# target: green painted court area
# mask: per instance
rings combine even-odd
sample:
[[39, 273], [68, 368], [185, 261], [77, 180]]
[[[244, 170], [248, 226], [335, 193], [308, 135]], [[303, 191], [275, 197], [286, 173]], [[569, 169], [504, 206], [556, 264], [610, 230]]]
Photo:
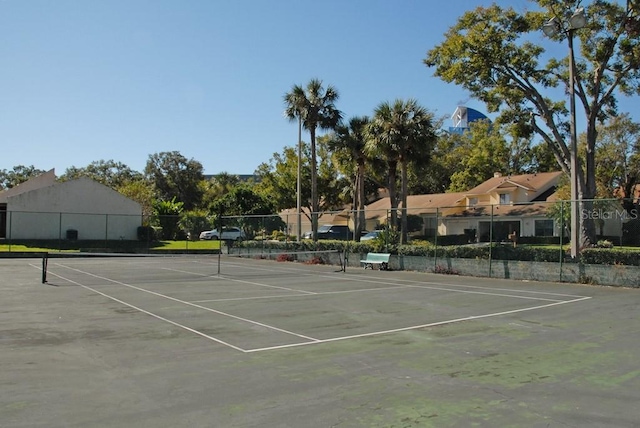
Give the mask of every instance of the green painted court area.
[[344, 273], [335, 266], [211, 256], [163, 257], [85, 257], [51, 258], [47, 261], [47, 283], [42, 283], [42, 259], [0, 259], [0, 352], [2, 356], [0, 422], [3, 427], [443, 427], [461, 426], [498, 427], [637, 427], [640, 392], [640, 319], [640, 290], [502, 280], [419, 273], [349, 268]]

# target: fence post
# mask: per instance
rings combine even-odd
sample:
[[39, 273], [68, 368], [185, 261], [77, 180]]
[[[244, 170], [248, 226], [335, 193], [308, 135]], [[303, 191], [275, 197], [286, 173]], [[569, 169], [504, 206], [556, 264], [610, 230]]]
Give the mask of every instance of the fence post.
[[438, 240], [439, 218], [438, 220], [439, 214], [439, 209], [440, 208], [436, 207], [436, 218], [435, 225], [436, 225], [434, 237], [434, 244], [435, 248], [434, 253], [434, 271], [436, 271], [437, 267], [437, 258]]
[[563, 279], [563, 262], [564, 256], [563, 258], [564, 224], [564, 201], [561, 201], [560, 206], [560, 239], [559, 262], [560, 266], [559, 279], [561, 283]]
[[59, 246], [58, 251], [61, 251], [62, 249], [62, 217], [63, 213], [61, 211], [59, 214]]
[[491, 279], [492, 275], [492, 257], [493, 241], [494, 219], [494, 204], [491, 204], [490, 226], [490, 230], [489, 237], [490, 238], [489, 245], [489, 276]]
[[7, 211], [8, 217], [8, 226], [9, 224], [8, 230], [9, 230], [8, 234], [9, 248], [9, 252], [11, 252], [12, 238], [12, 211]]

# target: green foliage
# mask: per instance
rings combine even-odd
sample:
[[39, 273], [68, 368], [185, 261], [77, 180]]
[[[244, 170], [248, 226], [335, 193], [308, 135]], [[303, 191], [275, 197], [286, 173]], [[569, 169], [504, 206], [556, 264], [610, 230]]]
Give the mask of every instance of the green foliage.
[[[569, 31], [567, 24], [571, 12], [580, 3], [555, 0], [537, 0], [538, 10], [519, 13], [512, 8], [504, 8], [496, 4], [465, 12], [443, 37], [444, 41], [429, 51], [424, 61], [427, 66], [434, 68], [434, 74], [446, 82], [457, 84], [469, 91], [473, 97], [484, 102], [490, 112], [500, 112], [496, 122], [518, 124], [517, 136], [525, 137], [530, 133], [536, 133], [553, 152], [559, 166], [568, 174], [571, 154], [569, 132], [571, 118], [565, 97], [555, 100], [549, 97], [562, 93], [554, 88], [576, 86], [577, 113], [584, 113], [583, 121], [588, 124], [581, 163], [584, 167], [583, 173], [578, 173], [578, 190], [586, 200], [596, 197], [596, 123], [616, 115], [616, 95], [640, 95], [640, 75], [637, 70], [640, 56], [640, 38], [627, 30], [628, 12], [620, 2], [603, 0], [585, 3], [586, 28]], [[548, 56], [544, 48], [531, 40], [542, 40], [541, 26], [552, 17], [563, 27], [558, 34], [548, 39], [546, 43], [566, 43], [567, 35], [578, 38], [575, 68], [569, 71], [569, 61]], [[581, 230], [581, 245], [595, 241], [595, 230], [589, 218]], [[575, 82], [568, 82], [571, 75]], [[468, 177], [459, 177], [464, 182]]]
[[600, 240], [596, 243], [595, 248], [605, 248], [610, 249], [614, 247], [614, 245], [611, 241], [607, 240]]
[[393, 253], [397, 252], [400, 241], [400, 232], [396, 229], [385, 227], [377, 237], [369, 241], [364, 241], [370, 243], [369, 245], [373, 247], [373, 252], [388, 252]]
[[202, 210], [191, 210], [193, 211], [182, 212], [180, 215], [178, 225], [181, 230], [185, 232], [190, 239], [194, 240], [199, 238], [200, 231], [211, 230], [212, 220], [206, 211]]
[[[256, 190], [265, 197], [272, 201], [278, 211], [297, 206], [297, 170], [298, 166], [297, 149], [293, 147], [285, 147], [281, 153], [274, 153], [268, 163], [262, 163], [255, 172], [258, 177], [258, 182], [256, 185]], [[306, 208], [310, 211], [310, 204], [308, 204], [311, 198], [309, 156], [310, 146], [303, 143], [301, 163], [301, 201]]]
[[153, 206], [154, 212], [157, 220], [157, 224], [161, 227], [161, 233], [162, 239], [176, 239], [180, 231], [179, 222], [182, 211], [185, 203], [176, 201], [175, 197], [170, 201], [160, 200], [156, 201]]
[[511, 158], [508, 144], [499, 126], [492, 125], [489, 121], [481, 121], [470, 124], [470, 131], [464, 133], [459, 144], [451, 155], [458, 160], [455, 164], [456, 171], [452, 173], [449, 191], [455, 192], [466, 191], [477, 186], [493, 176], [495, 172], [510, 173], [509, 165]]
[[155, 229], [151, 226], [139, 226], [137, 229], [137, 234], [138, 240], [146, 242], [150, 242], [155, 240], [156, 239], [155, 234]]
[[244, 230], [248, 237], [252, 237], [263, 230], [269, 233], [274, 230], [282, 230], [287, 227], [283, 220], [278, 216], [273, 215], [276, 210], [274, 204], [263, 195], [259, 193], [249, 184], [242, 184], [233, 188], [223, 196], [213, 201], [209, 208], [209, 212], [214, 216], [222, 216], [225, 226], [234, 225], [240, 227]]
[[430, 244], [426, 245], [405, 245], [398, 247], [398, 255], [446, 258], [466, 258], [488, 260], [490, 257], [496, 260], [544, 261], [549, 262], [559, 262], [562, 252], [558, 249], [540, 247], [522, 246], [514, 247], [510, 245], [504, 245], [498, 244], [478, 246], [474, 245], [466, 245], [436, 246]]
[[147, 178], [154, 183], [157, 198], [163, 200], [170, 200], [175, 199], [183, 203], [185, 209], [190, 210], [195, 208], [202, 200], [203, 190], [199, 183], [204, 179], [203, 168], [201, 163], [192, 159], [189, 160], [176, 151], [170, 152], [163, 152], [150, 155], [145, 168], [145, 173]]
[[148, 181], [144, 178], [141, 178], [127, 182], [116, 189], [119, 193], [139, 203], [142, 207], [142, 214], [149, 217], [153, 212], [153, 204], [155, 197], [153, 184]]
[[0, 170], [0, 190], [14, 187], [32, 178], [44, 173], [45, 171], [37, 169], [33, 166], [18, 165], [13, 167], [13, 170], [8, 170], [4, 169]]
[[581, 261], [587, 264], [623, 265], [636, 266], [640, 266], [640, 254], [636, 251], [621, 250], [608, 248], [589, 248], [583, 250], [580, 255]]
[[[597, 127], [598, 135], [596, 146], [596, 176], [598, 193], [600, 197], [607, 198], [621, 197], [626, 198], [634, 198], [634, 188], [640, 180], [640, 123], [633, 122], [630, 115], [626, 113], [610, 118], [608, 122]], [[632, 203], [624, 207], [628, 210], [632, 207]]]
[[133, 181], [141, 180], [143, 178], [141, 173], [135, 171], [121, 162], [117, 162], [113, 160], [101, 160], [92, 162], [87, 167], [79, 168], [74, 166], [67, 168], [65, 172], [60, 178], [61, 181], [66, 181], [76, 179], [80, 177], [87, 177], [93, 180], [116, 190]]
[[317, 178], [318, 172], [316, 149], [316, 129], [334, 130], [342, 119], [342, 113], [336, 108], [335, 103], [339, 97], [337, 89], [331, 85], [323, 88], [323, 82], [318, 79], [311, 79], [305, 88], [295, 84], [289, 93], [285, 94], [284, 99], [286, 107], [285, 114], [288, 119], [292, 121], [298, 120], [300, 125], [305, 129], [309, 131], [311, 148], [310, 158], [311, 168], [311, 207], [313, 236], [316, 236], [318, 224], [316, 214], [319, 210], [319, 199]]
[[[297, 170], [298, 166], [297, 151], [294, 147], [285, 147], [282, 153], [274, 153], [269, 162], [261, 164], [256, 171], [258, 182], [254, 187], [255, 191], [274, 204], [274, 209], [279, 211], [297, 206]], [[348, 180], [344, 177], [339, 175], [337, 170], [332, 163], [326, 142], [328, 138], [319, 136], [317, 146], [317, 189], [320, 200], [319, 205], [321, 211], [328, 211], [342, 208], [347, 200], [341, 190], [348, 186]], [[306, 217], [311, 210], [311, 194], [310, 145], [302, 143], [301, 184], [301, 201]]]
[[[363, 150], [369, 158], [381, 158], [387, 163], [388, 177], [387, 188], [389, 192], [391, 211], [391, 223], [396, 224], [398, 206], [401, 201], [403, 207], [407, 208], [408, 184], [408, 168], [409, 164], [424, 165], [429, 163], [436, 138], [434, 127], [433, 114], [423, 107], [414, 99], [405, 100], [397, 99], [392, 103], [384, 102], [376, 107], [373, 117], [367, 127], [368, 139]], [[407, 217], [402, 217], [400, 242], [405, 243], [407, 239]], [[400, 178], [401, 190], [397, 193], [396, 186], [398, 166], [400, 170]]]

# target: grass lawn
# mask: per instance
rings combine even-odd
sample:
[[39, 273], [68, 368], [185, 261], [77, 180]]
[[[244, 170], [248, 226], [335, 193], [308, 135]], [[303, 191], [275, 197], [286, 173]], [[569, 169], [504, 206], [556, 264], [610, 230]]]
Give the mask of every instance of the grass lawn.
[[72, 242], [55, 240], [47, 241], [38, 240], [33, 242], [7, 243], [0, 244], [0, 252], [55, 252], [59, 251], [72, 252], [76, 252], [100, 249], [110, 251], [132, 252], [151, 251], [179, 251], [183, 250], [194, 251], [208, 251], [220, 249], [220, 242], [215, 240], [207, 241], [185, 241], [187, 240], [173, 241], [167, 240], [154, 242], [150, 244], [136, 241], [110, 241], [106, 243], [103, 241], [82, 241]]

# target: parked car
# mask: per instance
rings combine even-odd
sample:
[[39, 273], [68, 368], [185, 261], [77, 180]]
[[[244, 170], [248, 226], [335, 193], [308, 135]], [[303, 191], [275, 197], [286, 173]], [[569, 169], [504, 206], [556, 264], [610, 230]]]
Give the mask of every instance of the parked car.
[[361, 242], [370, 240], [375, 239], [380, 236], [380, 234], [384, 231], [380, 230], [375, 230], [367, 233], [360, 238]]
[[317, 236], [319, 240], [349, 240], [353, 239], [354, 233], [350, 230], [348, 226], [344, 225], [323, 225], [318, 228]]
[[199, 238], [202, 240], [217, 240], [219, 239], [227, 241], [237, 241], [245, 239], [245, 234], [243, 230], [239, 228], [235, 227], [225, 227], [222, 230], [221, 237], [217, 229], [215, 229], [208, 231], [204, 231], [200, 233]]

